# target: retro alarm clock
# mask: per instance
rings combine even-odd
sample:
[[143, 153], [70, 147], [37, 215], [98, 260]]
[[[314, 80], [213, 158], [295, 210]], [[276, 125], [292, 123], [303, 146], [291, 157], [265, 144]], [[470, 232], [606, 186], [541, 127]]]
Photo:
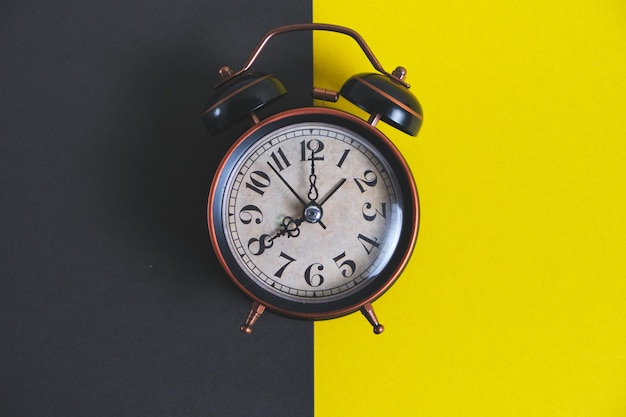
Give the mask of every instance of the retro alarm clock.
[[[247, 334], [265, 309], [294, 318], [316, 320], [335, 318], [360, 310], [378, 335], [384, 330], [372, 308], [372, 302], [382, 295], [399, 277], [410, 257], [417, 237], [419, 221], [418, 193], [408, 165], [398, 150], [376, 126], [380, 120], [410, 135], [417, 135], [423, 120], [421, 107], [405, 80], [406, 70], [400, 66], [390, 73], [384, 70], [361, 36], [351, 29], [335, 25], [311, 23], [280, 27], [265, 34], [243, 67], [236, 72], [227, 67], [220, 68], [221, 79], [203, 114], [204, 123], [212, 135], [245, 118], [251, 119], [252, 127], [235, 141], [218, 166], [209, 193], [207, 211], [209, 233], [214, 250], [226, 274], [253, 303], [241, 331]], [[350, 36], [357, 42], [377, 72], [354, 75], [347, 80], [339, 92], [314, 87], [313, 98], [334, 102], [343, 97], [371, 115], [367, 121], [347, 112], [324, 107], [308, 107], [289, 109], [260, 120], [256, 111], [287, 94], [284, 85], [271, 74], [250, 71], [251, 66], [268, 41], [276, 34], [303, 31], [323, 30]]]

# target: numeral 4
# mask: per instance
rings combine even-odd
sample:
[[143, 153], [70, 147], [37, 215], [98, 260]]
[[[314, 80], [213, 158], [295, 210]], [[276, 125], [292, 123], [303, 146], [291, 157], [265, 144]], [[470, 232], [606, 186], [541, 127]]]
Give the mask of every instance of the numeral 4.
[[356, 237], [362, 245], [366, 251], [368, 255], [375, 249], [373, 248], [378, 248], [380, 245], [377, 238], [373, 239], [363, 235], [364, 234], [360, 234]]

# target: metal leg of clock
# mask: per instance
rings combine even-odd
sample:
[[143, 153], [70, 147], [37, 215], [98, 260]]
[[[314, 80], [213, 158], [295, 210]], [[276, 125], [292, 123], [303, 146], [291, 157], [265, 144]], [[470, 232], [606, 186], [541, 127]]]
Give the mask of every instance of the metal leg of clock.
[[366, 318], [373, 328], [373, 332], [376, 334], [381, 334], [384, 330], [384, 326], [379, 323], [373, 308], [371, 304], [367, 302], [360, 310], [361, 312]]
[[264, 311], [265, 310], [265, 306], [255, 301], [253, 303], [247, 318], [244, 324], [240, 328], [241, 331], [246, 334], [252, 334], [252, 327], [257, 320]]

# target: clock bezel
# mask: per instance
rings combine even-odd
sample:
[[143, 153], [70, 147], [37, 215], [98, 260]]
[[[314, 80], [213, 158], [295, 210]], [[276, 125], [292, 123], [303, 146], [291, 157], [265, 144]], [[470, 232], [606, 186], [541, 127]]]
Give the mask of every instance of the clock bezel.
[[[358, 117], [340, 110], [316, 107], [304, 107], [285, 111], [272, 116], [255, 125], [242, 135], [231, 147], [222, 160], [216, 171], [209, 194], [207, 208], [208, 227], [212, 245], [222, 267], [229, 277], [246, 296], [273, 311], [290, 317], [316, 320], [332, 318], [348, 314], [377, 299], [395, 283], [406, 266], [414, 249], [419, 227], [419, 199], [417, 189], [408, 165], [396, 147], [382, 132]], [[240, 267], [226, 240], [222, 211], [226, 184], [233, 168], [249, 147], [262, 137], [283, 127], [302, 122], [323, 122], [352, 131], [365, 139], [382, 154], [397, 177], [403, 202], [402, 228], [396, 249], [386, 264], [368, 285], [343, 298], [326, 302], [306, 303], [283, 298], [264, 289]]]

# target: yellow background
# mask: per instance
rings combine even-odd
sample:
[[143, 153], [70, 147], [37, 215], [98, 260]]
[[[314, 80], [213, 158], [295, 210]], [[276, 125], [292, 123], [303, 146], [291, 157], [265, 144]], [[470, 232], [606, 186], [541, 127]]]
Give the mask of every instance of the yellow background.
[[[315, 323], [315, 413], [316, 417], [387, 416], [590, 416], [599, 417], [626, 416], [626, 138], [626, 3], [621, 0], [573, 1], [362, 1], [313, 0], [314, 21], [345, 25], [361, 33], [388, 72], [399, 64], [408, 68], [408, 80], [425, 111], [424, 127], [416, 139], [384, 126], [384, 130], [407, 157], [419, 188], [422, 207], [420, 235], [409, 267], [394, 287], [373, 305], [387, 331], [377, 337], [359, 312], [342, 319]], [[336, 34], [314, 33], [315, 86], [338, 89], [351, 74], [374, 71], [352, 39]], [[344, 99], [340, 106], [355, 111]]]

